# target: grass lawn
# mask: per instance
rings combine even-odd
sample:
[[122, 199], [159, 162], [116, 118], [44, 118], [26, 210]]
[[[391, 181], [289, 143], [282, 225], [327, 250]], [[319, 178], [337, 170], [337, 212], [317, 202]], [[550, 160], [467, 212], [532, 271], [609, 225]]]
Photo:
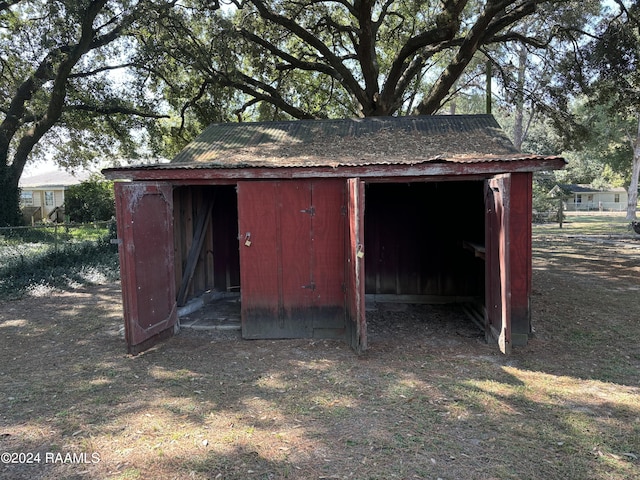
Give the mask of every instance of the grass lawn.
[[634, 236], [634, 233], [630, 226], [630, 221], [625, 219], [625, 212], [619, 212], [604, 214], [597, 212], [587, 214], [579, 212], [565, 212], [565, 217], [562, 228], [560, 228], [558, 222], [534, 225], [534, 230], [539, 234], [581, 235], [613, 235]]
[[[560, 233], [552, 225], [534, 226], [532, 321], [536, 332], [526, 347], [516, 348], [511, 356], [503, 356], [452, 306], [419, 306], [371, 312], [370, 350], [358, 357], [343, 342], [315, 340], [243, 341], [233, 332], [183, 332], [138, 357], [127, 356], [121, 332], [122, 314], [119, 285], [111, 283], [0, 303], [0, 451], [12, 454], [0, 467], [0, 478], [13, 479], [394, 479], [493, 480], [558, 479], [625, 480], [640, 477], [640, 247], [620, 221], [620, 230], [626, 243], [597, 243], [614, 222], [573, 218]], [[20, 453], [33, 455], [31, 464], [20, 463]]]

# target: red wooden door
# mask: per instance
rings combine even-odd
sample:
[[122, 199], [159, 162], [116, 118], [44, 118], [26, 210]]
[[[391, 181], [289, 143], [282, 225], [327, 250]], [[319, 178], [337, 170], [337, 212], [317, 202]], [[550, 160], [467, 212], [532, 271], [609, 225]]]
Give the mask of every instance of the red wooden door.
[[344, 336], [344, 217], [342, 213], [344, 194], [344, 182], [331, 180], [312, 181], [308, 180], [238, 182], [238, 211], [239, 215], [242, 324], [243, 338], [300, 338]]
[[119, 250], [125, 322], [125, 336], [129, 351], [135, 354], [152, 346], [157, 340], [173, 334], [178, 319], [177, 314], [174, 269], [173, 230], [173, 210], [172, 189], [170, 185], [151, 185], [115, 182], [118, 236], [120, 240]]
[[346, 330], [346, 295], [345, 265], [347, 256], [345, 240], [346, 224], [346, 210], [345, 183], [343, 179], [324, 179], [312, 182], [311, 201], [313, 212], [311, 218], [312, 238], [311, 247], [311, 281], [313, 285], [313, 294], [314, 336], [326, 338], [345, 338]]
[[510, 174], [496, 176], [485, 183], [485, 205], [486, 209], [485, 230], [486, 263], [485, 268], [485, 277], [486, 335], [488, 341], [497, 341], [500, 349], [504, 353], [511, 353], [511, 316], [510, 242], [510, 228], [509, 224], [510, 212], [510, 193], [511, 179]]
[[367, 327], [365, 313], [364, 241], [364, 184], [357, 178], [347, 179], [347, 215], [348, 227], [347, 248], [348, 254], [347, 267], [347, 341], [356, 352], [360, 353], [367, 348]]
[[291, 321], [293, 329], [298, 325], [304, 325], [303, 329], [311, 335], [313, 327], [309, 313], [309, 309], [314, 305], [314, 285], [312, 267], [312, 252], [313, 234], [312, 229], [313, 209], [311, 197], [312, 187], [312, 182], [285, 181], [278, 183], [278, 188], [276, 192], [277, 205], [276, 212], [276, 224], [269, 224], [268, 229], [277, 226], [276, 234], [281, 254], [278, 268], [281, 273], [280, 302], [282, 310], [280, 322]]

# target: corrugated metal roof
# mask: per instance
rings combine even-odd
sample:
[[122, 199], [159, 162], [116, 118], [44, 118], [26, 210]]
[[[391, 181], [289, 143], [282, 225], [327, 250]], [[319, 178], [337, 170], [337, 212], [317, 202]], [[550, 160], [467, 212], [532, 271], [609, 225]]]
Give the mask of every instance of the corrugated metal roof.
[[319, 120], [212, 124], [182, 150], [166, 168], [216, 168], [354, 166], [397, 164], [416, 164], [425, 162], [450, 161], [462, 162], [511, 161], [535, 157], [517, 152], [492, 115], [442, 115], [437, 116], [389, 117], [374, 117], [359, 119]]

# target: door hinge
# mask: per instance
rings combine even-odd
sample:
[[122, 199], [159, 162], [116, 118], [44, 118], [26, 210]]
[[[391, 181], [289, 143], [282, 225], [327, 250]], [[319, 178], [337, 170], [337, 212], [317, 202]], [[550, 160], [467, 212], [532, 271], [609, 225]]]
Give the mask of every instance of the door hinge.
[[312, 216], [315, 215], [315, 207], [313, 206], [311, 206], [307, 209], [303, 209], [299, 211], [302, 213], [306, 213], [312, 215]]

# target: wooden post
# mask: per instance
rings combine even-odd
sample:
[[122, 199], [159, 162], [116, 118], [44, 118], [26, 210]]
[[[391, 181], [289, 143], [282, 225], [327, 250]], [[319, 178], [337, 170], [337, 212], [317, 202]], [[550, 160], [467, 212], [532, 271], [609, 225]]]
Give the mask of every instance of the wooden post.
[[559, 228], [562, 229], [563, 227], [564, 214], [563, 213], [563, 199], [561, 196], [558, 201], [558, 216]]
[[57, 258], [58, 250], [58, 225], [56, 222], [54, 225], [54, 251]]

